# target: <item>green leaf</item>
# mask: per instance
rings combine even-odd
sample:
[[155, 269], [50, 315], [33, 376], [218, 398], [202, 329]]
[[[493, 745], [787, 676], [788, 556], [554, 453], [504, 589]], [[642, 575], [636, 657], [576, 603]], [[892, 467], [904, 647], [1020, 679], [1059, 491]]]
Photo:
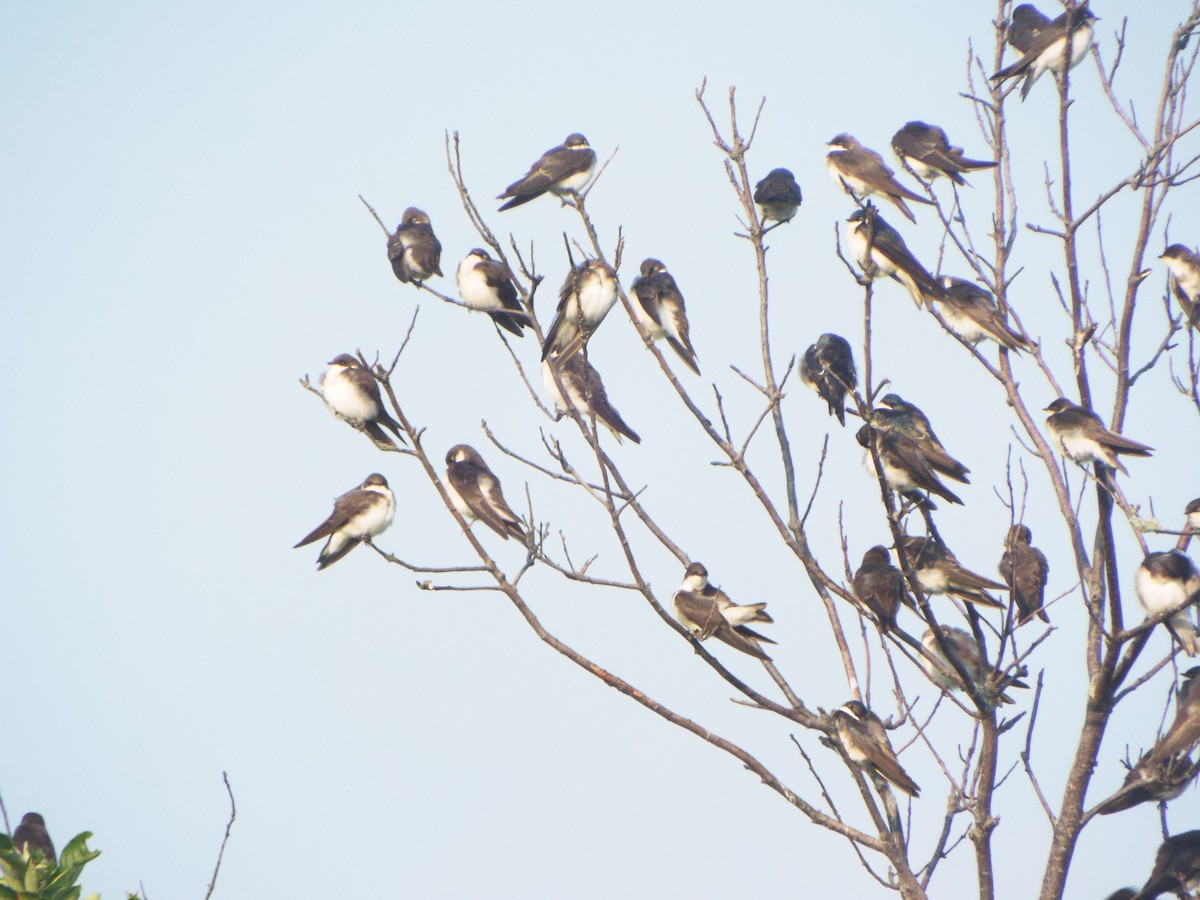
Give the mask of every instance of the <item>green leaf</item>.
[[85, 831], [71, 839], [63, 849], [59, 856], [59, 863], [61, 867], [80, 866], [94, 859], [99, 855], [99, 851], [88, 851], [86, 841], [92, 837], [92, 833]]

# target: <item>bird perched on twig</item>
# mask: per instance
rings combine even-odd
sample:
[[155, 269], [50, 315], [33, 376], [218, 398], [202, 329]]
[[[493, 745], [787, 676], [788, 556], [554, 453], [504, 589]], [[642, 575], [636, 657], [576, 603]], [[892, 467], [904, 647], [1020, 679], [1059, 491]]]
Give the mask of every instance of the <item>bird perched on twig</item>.
[[672, 601], [676, 618], [700, 641], [712, 636], [736, 649], [763, 660], [771, 659], [759, 644], [775, 642], [748, 627], [749, 623], [770, 623], [774, 621], [765, 610], [766, 603], [735, 605], [726, 593], [709, 582], [707, 567], [696, 561], [688, 566], [683, 580]]
[[753, 197], [762, 221], [774, 220], [777, 224], [781, 224], [793, 218], [802, 202], [802, 194], [792, 172], [785, 168], [776, 168], [757, 183]]
[[22, 817], [21, 821], [12, 835], [12, 843], [15, 850], [32, 858], [39, 852], [51, 868], [57, 867], [57, 859], [54, 846], [46, 828], [43, 816], [35, 812], [28, 812]]
[[508, 186], [497, 199], [510, 199], [498, 208], [500, 212], [522, 205], [548, 192], [561, 198], [567, 195], [577, 196], [591, 180], [596, 163], [596, 154], [590, 147], [586, 138], [581, 133], [571, 133], [562, 144], [547, 151], [533, 164], [525, 175]]
[[378, 384], [373, 374], [367, 369], [352, 354], [340, 354], [328, 363], [328, 367], [320, 382], [322, 397], [327, 407], [332, 413], [364, 431], [378, 445], [394, 448], [397, 446], [380, 426], [386, 427], [403, 443], [407, 443], [400, 425], [388, 413], [383, 403]]
[[948, 594], [977, 605], [995, 608], [1002, 608], [1000, 601], [989, 594], [987, 590], [1007, 590], [1006, 586], [971, 571], [959, 564], [954, 554], [941, 542], [930, 538], [908, 535], [902, 538], [902, 547], [905, 556], [923, 590], [930, 594]]
[[856, 434], [856, 439], [861, 446], [870, 450], [874, 435], [874, 444], [884, 478], [892, 489], [919, 504], [928, 505], [928, 501], [920, 495], [919, 490], [941, 497], [954, 504], [962, 505], [963, 501], [943, 484], [929, 464], [916, 442], [899, 432], [879, 430], [870, 425], [863, 425]]
[[1200, 830], [1193, 830], [1175, 835], [1166, 839], [1157, 851], [1155, 865], [1149, 880], [1131, 900], [1152, 900], [1169, 891], [1173, 891], [1179, 894], [1190, 893], [1200, 886]]
[[405, 210], [400, 224], [388, 240], [388, 256], [396, 276], [402, 283], [423, 282], [434, 275], [441, 276], [440, 262], [441, 246], [432, 229], [428, 215], [420, 209], [412, 207]]
[[325, 521], [297, 543], [293, 548], [299, 548], [322, 538], [329, 538], [318, 556], [318, 570], [322, 570], [341, 559], [362, 542], [379, 536], [391, 525], [395, 512], [395, 499], [384, 476], [372, 472], [361, 485], [336, 498], [333, 511]]
[[903, 769], [891, 744], [882, 721], [860, 701], [851, 700], [832, 713], [838, 738], [850, 759], [862, 768], [875, 772], [901, 790], [913, 797], [919, 797], [920, 788]]
[[846, 220], [851, 223], [848, 235], [848, 242], [854, 258], [866, 273], [872, 265], [875, 270], [871, 278], [889, 276], [904, 286], [918, 307], [924, 302], [940, 299], [944, 293], [943, 287], [914, 257], [899, 234], [876, 212], [859, 208]]
[[951, 145], [945, 131], [938, 126], [919, 121], [909, 121], [892, 137], [892, 148], [898, 159], [923, 179], [932, 180], [943, 175], [959, 185], [965, 185], [963, 173], [998, 166], [996, 161], [973, 160], [965, 157], [963, 149]]
[[886, 632], [896, 630], [898, 609], [902, 603], [911, 603], [906, 590], [903, 574], [891, 562], [888, 550], [880, 544], [869, 549], [864, 555], [860, 566], [853, 576], [854, 595], [875, 617], [881, 629]]
[[1091, 46], [1096, 18], [1089, 9], [1086, 0], [1082, 4], [1066, 11], [1060, 16], [1040, 27], [1020, 59], [991, 76], [991, 81], [1000, 82], [1015, 77], [1024, 77], [1021, 91], [1022, 101], [1027, 97], [1034, 83], [1048, 69], [1061, 74], [1068, 66], [1072, 68], [1080, 62]]
[[512, 536], [524, 542], [527, 538], [520, 520], [505, 501], [499, 481], [476, 450], [469, 445], [460, 444], [452, 447], [447, 453], [445, 460], [447, 464], [446, 479], [447, 492], [456, 510], [468, 522], [481, 521], [505, 540]]
[[933, 303], [949, 329], [971, 344], [977, 344], [982, 340], [991, 340], [1010, 351], [1016, 352], [1033, 350], [1035, 345], [1010, 327], [1001, 313], [991, 293], [964, 279], [952, 277], [945, 277], [941, 280], [946, 292]]
[[1170, 274], [1171, 286], [1184, 313], [1184, 317], [1189, 327], [1200, 328], [1200, 256], [1181, 244], [1177, 243], [1169, 246], [1159, 258], [1163, 260]]
[[[543, 363], [543, 384], [558, 409], [566, 411], [572, 405], [585, 419], [594, 414], [596, 420], [609, 429], [619, 443], [623, 435], [639, 445], [641, 440], [637, 433], [625, 422], [617, 410], [611, 405], [599, 373], [582, 354], [577, 354], [564, 361], [554, 354]], [[555, 370], [566, 394], [566, 400], [554, 379]]]
[[881, 407], [876, 407], [872, 414], [872, 424], [881, 431], [897, 432], [913, 440], [925, 461], [936, 471], [962, 483], [969, 484], [969, 468], [950, 455], [933, 430], [928, 418], [919, 407], [905, 400], [896, 393], [889, 393], [880, 398]]
[[683, 297], [674, 279], [660, 260], [648, 258], [642, 262], [639, 275], [632, 284], [631, 291], [636, 302], [632, 304], [637, 319], [654, 340], [665, 339], [682, 361], [696, 374], [700, 374], [694, 349], [690, 340], [688, 321]]
[[859, 143], [853, 136], [843, 133], [834, 137], [828, 144], [830, 151], [826, 156], [827, 167], [836, 184], [841, 185], [845, 191], [861, 201], [872, 195], [878, 195], [892, 202], [911, 221], [915, 223], [915, 216], [905, 202], [905, 199], [932, 206], [932, 201], [907, 189], [896, 180], [894, 171], [885, 164], [881, 155]]
[[1149, 617], [1153, 617], [1177, 609], [1163, 624], [1180, 644], [1188, 656], [1196, 656], [1200, 649], [1200, 636], [1193, 621], [1195, 606], [1184, 608], [1200, 591], [1200, 577], [1190, 559], [1177, 548], [1166, 552], [1151, 553], [1146, 556], [1135, 575], [1135, 591], [1139, 601]]
[[599, 259], [589, 259], [570, 271], [560, 291], [560, 298], [555, 317], [545, 339], [541, 357], [543, 361], [553, 352], [558, 354], [561, 360], [566, 360], [580, 350], [599, 326], [617, 299], [617, 280], [612, 268]]
[[799, 373], [802, 382], [814, 390], [827, 404], [830, 415], [835, 415], [841, 425], [845, 426], [845, 398], [848, 392], [854, 391], [857, 386], [857, 375], [851, 347], [846, 339], [834, 333], [825, 333], [820, 336], [815, 344], [809, 347], [801, 358]]
[[1064, 454], [1081, 464], [1087, 462], [1102, 463], [1123, 473], [1129, 474], [1116, 455], [1123, 454], [1146, 457], [1151, 455], [1154, 448], [1129, 439], [1106, 428], [1098, 415], [1075, 404], [1065, 398], [1059, 397], [1045, 408], [1052, 413], [1045, 422], [1056, 443]]
[[[973, 683], [982, 687], [986, 685], [990, 668], [979, 645], [973, 636], [963, 629], [942, 624], [941, 629], [943, 640], [967, 672]], [[923, 634], [922, 643], [933, 659], [923, 655], [919, 656], [918, 662], [937, 686], [947, 690], [962, 690], [964, 686], [960, 675], [940, 648], [933, 630], [929, 629]], [[1015, 676], [1004, 679], [1004, 687], [1027, 689], [1028, 685]], [[1014, 702], [1010, 695], [1002, 691], [998, 696], [999, 703], [1010, 704]]]
[[1023, 624], [1036, 614], [1044, 623], [1049, 621], [1048, 615], [1043, 607], [1049, 567], [1045, 554], [1031, 544], [1031, 531], [1024, 523], [1011, 526], [1006, 536], [1005, 547], [999, 566], [999, 572], [1009, 588], [1011, 597], [1019, 612], [1018, 625]]
[[523, 336], [523, 328], [530, 327], [529, 316], [522, 307], [508, 267], [501, 262], [494, 260], [483, 248], [474, 248], [460, 263], [455, 274], [460, 296], [466, 306], [471, 309], [486, 312], [495, 323], [519, 337]]

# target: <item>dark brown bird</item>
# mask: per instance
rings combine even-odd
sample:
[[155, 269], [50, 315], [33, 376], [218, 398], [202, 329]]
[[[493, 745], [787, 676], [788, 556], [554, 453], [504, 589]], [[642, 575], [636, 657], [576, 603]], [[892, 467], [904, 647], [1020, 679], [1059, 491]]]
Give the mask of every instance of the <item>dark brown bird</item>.
[[1194, 830], [1166, 838], [1157, 852], [1155, 866], [1149, 879], [1132, 900], [1151, 900], [1169, 891], [1180, 893], [1189, 892], [1200, 886], [1200, 830]]
[[878, 717], [859, 701], [851, 700], [833, 712], [834, 723], [839, 740], [851, 760], [861, 767], [877, 773], [896, 787], [914, 797], [919, 797], [920, 788], [905, 771], [901, 765], [887, 735], [885, 727]]
[[411, 206], [404, 213], [400, 224], [388, 240], [388, 256], [396, 277], [402, 282], [423, 282], [434, 275], [441, 276], [440, 263], [441, 246], [432, 229], [428, 215], [420, 209]]
[[520, 520], [505, 501], [499, 481], [475, 449], [465, 443], [451, 447], [445, 458], [448, 493], [456, 509], [468, 522], [481, 521], [505, 540], [511, 536], [523, 541], [527, 538]]
[[690, 340], [689, 326], [683, 297], [674, 279], [660, 260], [648, 258], [641, 264], [639, 277], [634, 280], [631, 290], [637, 302], [633, 304], [635, 314], [642, 325], [654, 340], [665, 339], [682, 361], [696, 374], [700, 374], [694, 349]]
[[1151, 456], [1154, 448], [1129, 439], [1106, 428], [1098, 415], [1060, 397], [1047, 406], [1046, 410], [1052, 413], [1046, 420], [1048, 430], [1063, 453], [1079, 463], [1094, 462], [1103, 464], [1129, 474], [1116, 455], [1123, 454], [1145, 457]]
[[1149, 617], [1153, 617], [1174, 610], [1178, 610], [1166, 619], [1163, 624], [1189, 656], [1196, 656], [1200, 651], [1200, 636], [1193, 621], [1193, 608], [1185, 605], [1200, 591], [1200, 576], [1188, 556], [1176, 549], [1166, 552], [1149, 553], [1144, 559], [1135, 575], [1135, 594]]
[[871, 434], [875, 434], [875, 445], [885, 480], [897, 492], [919, 503], [925, 502], [918, 491], [922, 490], [943, 498], [952, 503], [962, 505], [963, 501], [943, 484], [927, 462], [916, 442], [900, 433], [879, 431], [868, 425], [863, 425], [855, 435], [862, 447], [870, 448]]
[[951, 145], [945, 131], [940, 127], [920, 121], [910, 121], [891, 138], [893, 151], [902, 164], [907, 164], [919, 177], [930, 180], [943, 175], [959, 185], [966, 185], [962, 173], [998, 166], [996, 161], [976, 160], [965, 158], [963, 149]]
[[887, 408], [876, 408], [872, 415], [872, 422], [879, 430], [897, 432], [913, 440], [927, 463], [936, 471], [962, 483], [970, 483], [967, 476], [970, 470], [966, 466], [950, 455], [933, 430], [927, 416], [915, 405], [906, 401], [895, 393], [887, 393], [879, 402]]
[[894, 171], [887, 166], [879, 154], [861, 144], [851, 135], [843, 133], [834, 137], [827, 145], [830, 151], [826, 156], [827, 167], [835, 182], [841, 185], [845, 191], [861, 201], [874, 194], [890, 200], [911, 221], [915, 223], [915, 216], [904, 201], [908, 200], [932, 206], [932, 201], [907, 189], [896, 180]]
[[1032, 351], [1035, 345], [1010, 327], [1001, 313], [991, 293], [971, 282], [964, 279], [946, 276], [942, 280], [945, 290], [944, 296], [934, 304], [948, 328], [967, 342], [976, 344], [985, 339], [993, 341], [1011, 352]]
[[961, 566], [952, 552], [943, 544], [932, 539], [918, 536], [904, 536], [902, 540], [903, 550], [923, 590], [930, 594], [949, 594], [970, 603], [1002, 609], [1000, 601], [989, 594], [987, 590], [1007, 590], [1006, 586], [970, 571]]
[[853, 579], [854, 592], [858, 599], [875, 617], [883, 631], [895, 630], [897, 626], [896, 616], [902, 602], [910, 602], [906, 592], [903, 574], [891, 563], [888, 551], [884, 546], [878, 545], [869, 549], [863, 556], [862, 562]]
[[1026, 3], [1018, 6], [1013, 10], [1010, 21], [1006, 29], [1006, 40], [1017, 52], [1023, 55], [1031, 49], [1043, 29], [1050, 24], [1050, 18], [1043, 14], [1031, 4]]
[[759, 644], [775, 642], [748, 627], [748, 623], [772, 623], [773, 619], [765, 610], [765, 603], [735, 605], [724, 591], [710, 583], [706, 566], [694, 561], [687, 569], [683, 580], [672, 601], [676, 618], [700, 641], [712, 636], [734, 648], [763, 660], [771, 659]]
[[13, 847], [20, 853], [27, 853], [31, 858], [39, 852], [52, 869], [57, 865], [57, 859], [53, 843], [49, 835], [42, 815], [35, 812], [30, 812], [25, 814], [12, 836]]
[[1010, 527], [1006, 537], [1005, 548], [999, 566], [1000, 573], [1009, 588], [1011, 597], [1019, 612], [1018, 625], [1027, 621], [1035, 614], [1044, 622], [1049, 622], [1048, 615], [1043, 607], [1049, 567], [1047, 559], [1041, 551], [1031, 545], [1031, 530], [1022, 523]]
[[503, 211], [522, 205], [548, 192], [562, 198], [567, 195], [577, 196], [590, 181], [596, 164], [596, 154], [591, 148], [585, 136], [579, 133], [572, 133], [559, 145], [545, 152], [530, 168], [524, 176], [508, 186], [496, 199], [508, 199], [498, 210]]
[[[608, 428], [619, 443], [623, 436], [640, 445], [641, 438], [625, 421], [609, 400], [599, 373], [583, 355], [578, 353], [562, 361], [555, 353], [542, 363], [543, 384], [558, 409], [565, 411], [573, 405], [585, 419], [593, 413], [598, 422]], [[555, 372], [566, 394], [566, 399], [555, 381]]]
[[757, 206], [762, 221], [775, 220], [778, 225], [790, 220], [796, 213], [802, 202], [802, 194], [792, 172], [785, 168], [776, 168], [756, 184], [753, 198]]
[[806, 350], [801, 360], [799, 372], [801, 381], [815, 391], [827, 404], [829, 413], [836, 416], [841, 424], [845, 425], [845, 396], [857, 387], [857, 375], [850, 344], [841, 336], [831, 333], [825, 333], [818, 338], [817, 342]]

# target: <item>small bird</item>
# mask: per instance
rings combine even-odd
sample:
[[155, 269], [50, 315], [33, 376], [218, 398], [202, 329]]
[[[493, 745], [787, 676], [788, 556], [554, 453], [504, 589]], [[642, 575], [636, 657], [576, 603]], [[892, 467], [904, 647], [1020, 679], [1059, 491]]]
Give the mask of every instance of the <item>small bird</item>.
[[881, 720], [860, 701], [852, 700], [833, 712], [833, 719], [838, 738], [850, 759], [861, 767], [877, 773], [893, 785], [913, 797], [919, 797], [920, 788], [908, 775], [900, 764]]
[[848, 341], [837, 334], [825, 333], [818, 338], [817, 342], [806, 350], [801, 360], [799, 371], [801, 381], [816, 392], [827, 404], [829, 413], [837, 417], [841, 425], [845, 425], [845, 398], [848, 392], [854, 391], [857, 386], [857, 375], [851, 347]]
[[1000, 601], [989, 594], [987, 590], [1007, 590], [1006, 586], [977, 574], [961, 566], [952, 552], [941, 542], [924, 537], [907, 535], [902, 538], [903, 558], [911, 565], [921, 587], [929, 594], [949, 594], [970, 603], [995, 608], [1002, 608]]
[[1168, 269], [1173, 290], [1179, 302], [1189, 327], [1200, 328], [1200, 256], [1181, 244], [1176, 243], [1169, 246], [1160, 257]]
[[545, 152], [522, 178], [509, 185], [497, 199], [512, 198], [498, 208], [503, 211], [519, 206], [549, 192], [561, 198], [568, 194], [576, 196], [590, 182], [596, 163], [596, 154], [590, 147], [586, 138], [581, 133], [571, 133], [562, 144]]
[[523, 336], [523, 327], [530, 327], [529, 316], [522, 307], [508, 267], [501, 262], [493, 260], [483, 248], [474, 248], [460, 263], [456, 272], [456, 279], [461, 300], [471, 309], [486, 312], [495, 323], [519, 337]]
[[566, 360], [580, 350], [599, 326], [617, 299], [617, 281], [613, 269], [599, 259], [588, 259], [569, 273], [560, 291], [560, 298], [555, 318], [546, 336], [541, 357], [543, 361], [553, 352], [559, 354], [560, 360]]
[[391, 525], [395, 512], [395, 499], [384, 476], [372, 472], [362, 484], [337, 498], [333, 511], [325, 521], [296, 544], [294, 548], [302, 547], [322, 538], [329, 538], [318, 556], [318, 570], [323, 570], [344, 557], [360, 543], [379, 536]]
[[881, 431], [897, 432], [913, 440], [922, 456], [932, 469], [962, 483], [970, 483], [968, 476], [970, 469], [950, 455], [933, 430], [928, 418], [919, 407], [906, 401], [896, 393], [888, 393], [879, 400], [885, 408], [876, 408], [872, 414], [872, 424]]
[[901, 603], [912, 604], [906, 592], [903, 574], [891, 563], [888, 551], [885, 547], [878, 545], [871, 548], [864, 554], [861, 565], [854, 575], [853, 581], [854, 595], [875, 617], [882, 631], [894, 631], [897, 627], [897, 616]]
[[934, 305], [951, 331], [970, 343], [977, 344], [982, 340], [989, 339], [1010, 351], [1033, 350], [1035, 345], [1009, 327], [999, 310], [991, 293], [967, 280], [953, 277], [943, 277], [942, 282], [945, 292]]
[[1150, 618], [1179, 607], [1177, 612], [1165, 620], [1164, 624], [1189, 657], [1196, 656], [1200, 649], [1200, 636], [1193, 621], [1192, 607], [1181, 609], [1200, 592], [1200, 577], [1190, 559], [1179, 550], [1151, 553], [1146, 556], [1135, 575], [1135, 591], [1139, 601]]
[[753, 197], [761, 219], [765, 222], [769, 219], [781, 224], [793, 218], [802, 202], [801, 190], [791, 171], [785, 168], [775, 168], [757, 183]]
[[456, 510], [468, 522], [481, 521], [505, 540], [511, 536], [526, 541], [526, 533], [520, 520], [505, 501], [499, 481], [475, 449], [465, 443], [451, 447], [445, 458], [447, 465], [447, 491]]
[[320, 382], [322, 398], [330, 412], [362, 430], [378, 445], [390, 447], [394, 449], [396, 445], [380, 426], [384, 426], [395, 434], [401, 443], [406, 443], [402, 428], [388, 413], [383, 403], [375, 377], [352, 354], [340, 354], [328, 363], [328, 367]]
[[1011, 597], [1019, 612], [1018, 625], [1023, 624], [1036, 614], [1044, 623], [1049, 621], [1048, 615], [1043, 607], [1045, 590], [1048, 579], [1049, 562], [1043, 552], [1031, 545], [1031, 530], [1025, 524], [1017, 524], [1010, 527], [1006, 537], [1005, 548], [999, 566], [999, 572], [1008, 586]]
[[1154, 448], [1129, 439], [1107, 429], [1098, 415], [1060, 396], [1044, 409], [1052, 413], [1046, 420], [1047, 426], [1055, 442], [1065, 455], [1082, 464], [1088, 462], [1102, 463], [1127, 475], [1127, 471], [1116, 455], [1125, 454], [1143, 457], [1150, 456]]
[[1200, 532], [1200, 496], [1189, 502], [1185, 508], [1186, 522], [1187, 529], [1190, 531]]
[[1149, 880], [1132, 900], [1152, 900], [1172, 890], [1181, 896], [1200, 887], [1200, 830], [1193, 830], [1169, 837], [1161, 845], [1157, 853], [1155, 865]]
[[53, 843], [49, 835], [42, 815], [35, 812], [27, 812], [12, 835], [12, 845], [17, 852], [32, 858], [35, 853], [40, 853], [51, 868], [57, 867], [57, 859]]
[[965, 158], [963, 149], [950, 145], [948, 137], [942, 128], [919, 121], [909, 121], [892, 138], [893, 151], [902, 164], [910, 167], [917, 175], [926, 180], [932, 180], [943, 175], [959, 185], [965, 185], [963, 173], [998, 166], [996, 161], [976, 160]]
[[1013, 10], [1010, 21], [1006, 30], [1006, 38], [1009, 44], [1019, 53], [1023, 55], [1030, 50], [1043, 29], [1050, 24], [1050, 18], [1044, 15], [1031, 4], [1026, 3], [1018, 6]]
[[1024, 76], [1024, 82], [1021, 89], [1022, 101], [1027, 97], [1033, 85], [1048, 68], [1060, 74], [1068, 64], [1072, 68], [1080, 62], [1091, 46], [1096, 18], [1084, 2], [1042, 26], [1020, 59], [991, 76], [991, 81], [1002, 82], [1008, 78]]
[[638, 302], [632, 306], [639, 321], [654, 340], [665, 338], [682, 361], [696, 374], [700, 374], [694, 349], [690, 341], [688, 321], [683, 297], [674, 279], [660, 260], [648, 258], [642, 262], [639, 275], [632, 284], [631, 292]]
[[608, 428], [619, 443], [623, 436], [640, 445], [641, 440], [637, 433], [625, 422], [617, 410], [610, 403], [599, 373], [583, 355], [577, 354], [563, 361], [557, 356], [553, 355], [542, 364], [543, 384], [558, 409], [567, 411], [568, 404], [555, 381], [554, 374], [555, 369], [572, 406], [586, 419], [593, 414], [598, 422]]
[[963, 501], [943, 484], [926, 460], [916, 442], [900, 433], [877, 430], [870, 425], [863, 425], [856, 434], [856, 439], [861, 446], [870, 450], [872, 435], [875, 435], [875, 446], [884, 477], [893, 490], [920, 504], [928, 502], [917, 492], [922, 490], [943, 498], [954, 504], [962, 505]]
[[874, 194], [890, 200], [911, 221], [915, 223], [915, 217], [905, 200], [932, 205], [932, 201], [907, 189], [895, 179], [893, 170], [884, 163], [880, 154], [863, 146], [851, 135], [843, 133], [834, 137], [828, 144], [830, 151], [826, 156], [826, 163], [835, 183], [840, 184], [845, 191], [861, 201]]
[[400, 224], [388, 240], [388, 256], [396, 276], [402, 283], [423, 282], [434, 275], [442, 276], [440, 265], [441, 246], [432, 229], [428, 215], [420, 209], [412, 207], [405, 210]]
[[873, 230], [866, 210], [858, 209], [846, 220], [852, 224], [848, 236], [849, 246], [854, 257], [866, 273], [867, 265], [867, 251], [870, 246], [870, 258], [876, 270], [872, 278], [888, 275], [904, 286], [918, 307], [924, 301], [941, 299], [944, 293], [943, 287], [912, 255], [901, 236], [879, 215], [875, 212]]
[[[941, 629], [943, 640], [967, 672], [974, 684], [986, 687], [990, 667], [974, 637], [963, 629], [942, 624]], [[960, 675], [940, 648], [933, 631], [929, 629], [923, 635], [922, 644], [932, 657], [920, 655], [918, 661], [933, 683], [946, 690], [963, 690], [963, 685]], [[1016, 677], [1006, 678], [1003, 686], [1026, 689], [1028, 685]], [[1015, 701], [1006, 693], [1001, 692], [998, 697], [999, 703], [1010, 704]]]
[[735, 605], [725, 592], [709, 583], [707, 567], [697, 561], [688, 566], [683, 580], [672, 601], [675, 616], [700, 642], [711, 636], [745, 653], [763, 660], [771, 659], [759, 644], [776, 642], [747, 627], [749, 623], [770, 623], [774, 621], [765, 610], [766, 603]]

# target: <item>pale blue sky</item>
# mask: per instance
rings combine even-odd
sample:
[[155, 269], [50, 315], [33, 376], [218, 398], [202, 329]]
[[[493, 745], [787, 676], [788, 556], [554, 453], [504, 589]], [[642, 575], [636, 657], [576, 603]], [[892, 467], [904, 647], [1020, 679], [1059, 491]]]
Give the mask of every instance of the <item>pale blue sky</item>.
[[[829, 329], [861, 342], [861, 294], [832, 253], [832, 226], [852, 209], [824, 172], [824, 143], [843, 130], [881, 151], [907, 119], [937, 121], [974, 156], [986, 152], [962, 90], [968, 39], [989, 47], [992, 4], [940, 2], [920, 10], [872, 1], [847, 10], [803, 4], [708, 4], [685, 13], [625, 2], [568, 11], [560, 4], [42, 4], [0, 6], [0, 311], [0, 347], [13, 370], [0, 433], [7, 701], [0, 784], [10, 817], [41, 810], [58, 844], [88, 828], [102, 853], [84, 883], [111, 900], [142, 883], [152, 899], [203, 896], [228, 812], [220, 772], [228, 771], [240, 809], [217, 891], [225, 899], [344, 894], [426, 897], [782, 897], [843, 895], [888, 896], [862, 875], [847, 844], [812, 826], [729, 758], [608, 690], [542, 645], [506, 602], [494, 593], [429, 594], [365, 549], [318, 575], [314, 550], [290, 547], [327, 514], [331, 499], [379, 469], [395, 488], [400, 513], [380, 546], [425, 565], [471, 562], [468, 547], [412, 459], [381, 455], [295, 384], [341, 351], [394, 354], [417, 303], [422, 312], [395, 382], [432, 455], [465, 440], [481, 449], [516, 506], [530, 473], [486, 444], [480, 419], [520, 452], [537, 455], [541, 427], [585, 461], [574, 426], [539, 418], [488, 323], [396, 282], [360, 191], [392, 226], [409, 204], [426, 209], [444, 246], [445, 291], [459, 260], [476, 244], [445, 169], [443, 132], [459, 130], [468, 184], [493, 228], [536, 243], [546, 317], [565, 270], [560, 233], [583, 237], [574, 217], [545, 199], [499, 217], [489, 199], [570, 131], [583, 131], [602, 157], [621, 147], [588, 203], [607, 247], [624, 226], [627, 285], [643, 256], [664, 259], [685, 293], [704, 379], [680, 375], [709, 411], [716, 380], [742, 434], [760, 409], [728, 365], [758, 370], [756, 284], [749, 247], [733, 238], [737, 208], [693, 93], [704, 76], [720, 122], [727, 85], [737, 84], [744, 119], [768, 96], [750, 171], [790, 166], [806, 194], [799, 217], [769, 237], [776, 352], [783, 362]], [[848, 697], [815, 596], [755, 505], [677, 403], [619, 309], [589, 346], [614, 402], [644, 441], [613, 452], [665, 529], [737, 599], [769, 601], [779, 665], [810, 705], [837, 706]], [[811, 801], [819, 797], [780, 720], [729, 703], [731, 692], [632, 593], [580, 591], [540, 566], [526, 578], [529, 600], [551, 631], [677, 711], [748, 748]], [[890, 283], [878, 289], [875, 370], [931, 415], [942, 439], [973, 468], [965, 509], [943, 509], [937, 521], [964, 564], [993, 572], [1008, 519], [991, 488], [1003, 485], [1009, 419], [955, 414], [972, 397], [994, 405], [1001, 396], [966, 353]], [[784, 401], [804, 492], [828, 430], [832, 451], [808, 531], [829, 571], [840, 571], [836, 515], [843, 498], [852, 564], [887, 535], [856, 445], [796, 383]], [[1182, 503], [1200, 493], [1193, 471], [1200, 430], [1159, 369], [1139, 384], [1126, 430], [1159, 451], [1132, 464], [1126, 490], [1175, 525]], [[1056, 631], [1039, 656], [1050, 686], [1039, 725], [1038, 773], [1056, 803], [1067, 761], [1061, 748], [1081, 718], [1083, 609], [1072, 597], [1053, 608]], [[1067, 896], [1090, 898], [1145, 879], [1158, 841], [1154, 810], [1144, 807], [1090, 827]], [[1085, 201], [1134, 168], [1137, 147], [1113, 122], [1090, 62], [1075, 72], [1076, 195]], [[1040, 879], [1048, 827], [1019, 772], [998, 797], [1000, 895], [1029, 897]], [[1122, 91], [1149, 117], [1166, 40], [1185, 5], [1109, 3], [1097, 8], [1106, 55], [1123, 14], [1134, 15]], [[1010, 110], [1023, 220], [1047, 223], [1041, 162], [1057, 144], [1050, 79]], [[536, 512], [602, 573], [621, 577], [621, 558], [596, 506], [560, 485], [529, 479]], [[1020, 313], [1067, 383], [1061, 319], [1046, 276], [1053, 239], [1022, 234]], [[1137, 708], [1122, 708], [1107, 739], [1092, 801], [1120, 782], [1123, 747], [1147, 744], [1167, 690], [1164, 675]], [[946, 790], [930, 757], [914, 746], [903, 761], [927, 792], [914, 808], [914, 858], [924, 861], [940, 824]], [[836, 760], [811, 734], [798, 735], [856, 824], [867, 822]], [[664, 603], [682, 576], [676, 561], [638, 532], [644, 570]], [[933, 896], [956, 897], [975, 877], [963, 847], [934, 879]], [[1173, 203], [1172, 239], [1200, 243], [1194, 184]], [[884, 211], [920, 255], [932, 257], [939, 231], [926, 215], [915, 228]], [[1065, 548], [1063, 528], [1040, 506], [1028, 518], [1051, 559]], [[1161, 328], [1157, 268], [1136, 334], [1143, 352]], [[1119, 273], [1131, 206], [1116, 205], [1103, 223]], [[966, 719], [946, 708], [932, 727], [946, 747], [968, 738]], [[977, 177], [964, 202], [981, 227], [991, 203], [990, 180]], [[780, 466], [764, 431], [750, 460], [771, 481]], [[1016, 363], [1038, 407], [1053, 397], [1028, 360]], [[763, 691], [770, 684], [755, 662], [715, 653]], [[481, 535], [504, 566], [520, 566], [521, 548]], [[1064, 561], [1051, 574], [1054, 594], [1071, 586]], [[875, 681], [876, 705], [893, 714], [886, 681]], [[1120, 529], [1128, 578], [1139, 558]], [[529, 337], [516, 349], [531, 366], [538, 351]], [[1006, 766], [1020, 749], [1016, 733], [1002, 745]], [[1046, 489], [1033, 465], [1033, 504]], [[926, 702], [933, 690], [905, 672]]]

